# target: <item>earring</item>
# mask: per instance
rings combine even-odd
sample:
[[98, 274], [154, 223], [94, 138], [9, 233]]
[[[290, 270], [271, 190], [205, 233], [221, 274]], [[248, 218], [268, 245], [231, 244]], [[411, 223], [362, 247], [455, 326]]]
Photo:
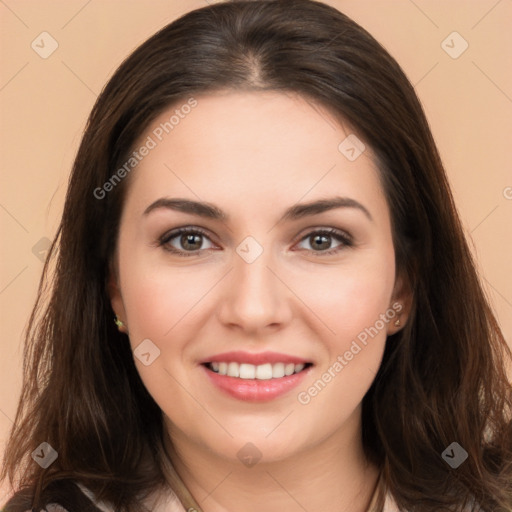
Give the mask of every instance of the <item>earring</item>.
[[400, 319], [398, 318], [394, 323], [395, 326], [398, 327], [401, 325]]
[[125, 325], [116, 315], [114, 319], [114, 321], [120, 331], [125, 327]]

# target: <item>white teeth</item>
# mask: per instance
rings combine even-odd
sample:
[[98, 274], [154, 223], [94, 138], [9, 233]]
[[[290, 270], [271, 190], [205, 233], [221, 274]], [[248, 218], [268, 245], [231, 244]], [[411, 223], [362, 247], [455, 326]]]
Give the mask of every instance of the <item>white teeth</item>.
[[235, 377], [243, 379], [249, 379], [268, 380], [274, 378], [279, 378], [301, 372], [305, 368], [305, 364], [282, 363], [255, 365], [244, 363], [240, 364], [235, 362], [212, 362], [209, 366], [211, 370], [221, 375], [226, 375], [230, 377]]
[[285, 367], [284, 363], [277, 363], [273, 365], [272, 366], [272, 377], [275, 378], [280, 378], [284, 376], [285, 374]]
[[239, 377], [240, 371], [239, 365], [238, 364], [234, 362], [230, 362], [229, 364], [228, 362], [227, 374], [228, 376], [233, 377]]
[[[239, 367], [240, 365], [239, 377], [243, 379], [253, 379], [255, 378], [256, 368], [254, 365], [248, 364], [240, 364]], [[231, 363], [234, 364], [239, 364], [237, 363]]]
[[288, 376], [294, 373], [295, 369], [295, 365], [292, 363], [288, 363], [290, 364], [286, 364], [284, 371], [285, 371], [285, 375]]
[[272, 369], [272, 365], [270, 363], [262, 365], [258, 365], [256, 368], [256, 378], [260, 380], [267, 380], [272, 378], [273, 374]]

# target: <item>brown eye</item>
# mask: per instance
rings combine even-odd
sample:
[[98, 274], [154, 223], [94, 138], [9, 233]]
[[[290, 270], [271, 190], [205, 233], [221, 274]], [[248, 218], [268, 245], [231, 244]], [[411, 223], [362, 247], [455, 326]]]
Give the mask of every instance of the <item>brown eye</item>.
[[201, 248], [203, 237], [201, 234], [196, 234], [188, 233], [180, 235], [179, 241], [182, 247], [186, 250], [197, 250]]
[[309, 247], [302, 246], [302, 248], [318, 255], [326, 255], [338, 252], [344, 248], [352, 245], [352, 241], [350, 236], [344, 233], [334, 229], [330, 229], [328, 230], [320, 230], [311, 232], [301, 239], [300, 243], [302, 244], [306, 243]]
[[208, 236], [203, 231], [196, 228], [183, 228], [169, 232], [162, 237], [161, 238], [158, 244], [164, 248], [164, 249], [179, 255], [187, 256], [191, 256], [195, 255], [201, 251], [212, 249], [214, 246]]

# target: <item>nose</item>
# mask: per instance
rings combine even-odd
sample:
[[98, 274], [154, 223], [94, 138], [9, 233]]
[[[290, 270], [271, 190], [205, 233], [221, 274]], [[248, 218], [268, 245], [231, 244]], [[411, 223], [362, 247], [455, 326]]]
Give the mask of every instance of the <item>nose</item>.
[[233, 256], [233, 268], [224, 281], [221, 306], [218, 311], [219, 319], [224, 325], [241, 330], [255, 337], [260, 336], [267, 332], [278, 330], [288, 323], [292, 316], [291, 302], [293, 295], [280, 275], [270, 250], [264, 249], [257, 259], [249, 263], [237, 254]]

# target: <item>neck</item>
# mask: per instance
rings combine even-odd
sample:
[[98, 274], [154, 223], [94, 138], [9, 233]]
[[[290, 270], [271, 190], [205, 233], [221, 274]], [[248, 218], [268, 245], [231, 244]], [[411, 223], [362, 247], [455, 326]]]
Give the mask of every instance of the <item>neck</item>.
[[260, 512], [263, 504], [266, 512], [300, 512], [316, 510], [331, 510], [335, 512], [366, 512], [375, 490], [379, 474], [378, 468], [365, 460], [360, 433], [360, 421], [350, 431], [356, 435], [349, 436], [347, 430], [334, 434], [317, 445], [308, 447], [284, 460], [270, 461], [263, 459], [252, 467], [246, 467], [237, 460], [225, 458], [194, 443], [185, 434], [173, 431], [172, 446], [166, 435], [166, 448], [171, 462], [184, 483], [204, 512]]

